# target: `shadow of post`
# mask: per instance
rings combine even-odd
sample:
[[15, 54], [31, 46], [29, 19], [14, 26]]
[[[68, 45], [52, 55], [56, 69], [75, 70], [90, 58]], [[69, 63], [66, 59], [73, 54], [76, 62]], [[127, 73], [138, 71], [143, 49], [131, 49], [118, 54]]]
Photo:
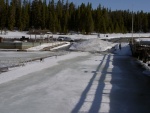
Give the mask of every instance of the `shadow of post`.
[[[131, 57], [127, 55], [121, 54], [123, 55], [104, 55], [103, 58], [95, 71], [91, 72], [94, 73], [87, 86], [83, 92], [78, 102], [74, 108], [71, 113], [150, 113], [150, 108], [149, 110], [150, 104], [150, 92], [149, 88], [150, 84], [150, 77], [147, 77], [142, 73], [143, 71], [142, 67], [137, 64], [135, 60]], [[90, 92], [91, 88], [93, 90], [92, 95]], [[93, 97], [89, 99], [86, 98], [89, 96]], [[86, 109], [81, 109], [84, 108]]]
[[[104, 68], [102, 69], [107, 70], [108, 66], [109, 68], [110, 55], [104, 55], [104, 56], [101, 62], [98, 66], [95, 72], [94, 70], [92, 73], [94, 72], [94, 73], [89, 83], [83, 92], [80, 98], [80, 99], [73, 110], [72, 111], [71, 113], [98, 113], [101, 105], [102, 97], [103, 90], [105, 86], [104, 82], [105, 78], [105, 75], [107, 74], [103, 73], [102, 72], [102, 75], [100, 71], [100, 67], [101, 68], [103, 64], [104, 66]], [[92, 86], [94, 81], [95, 81], [95, 79], [98, 74], [100, 74], [101, 74], [100, 76], [99, 80], [98, 81], [98, 85], [96, 89], [95, 90], [95, 94], [93, 94], [94, 98], [92, 99], [94, 100], [89, 102], [92, 104], [89, 110], [85, 112], [86, 111], [81, 111], [80, 112], [81, 108], [86, 101], [86, 97], [87, 97], [90, 90]], [[106, 60], [106, 64], [105, 62]]]

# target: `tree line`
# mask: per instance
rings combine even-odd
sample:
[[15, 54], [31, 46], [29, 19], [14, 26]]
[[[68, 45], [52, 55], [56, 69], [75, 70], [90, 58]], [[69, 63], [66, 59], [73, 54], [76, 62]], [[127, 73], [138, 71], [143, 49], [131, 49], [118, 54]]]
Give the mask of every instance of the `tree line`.
[[0, 0], [0, 28], [1, 30], [6, 29], [13, 30], [17, 28], [18, 30], [41, 29], [41, 30], [45, 29], [49, 30], [54, 33], [58, 32], [61, 33], [67, 33], [71, 31], [74, 31], [88, 34], [92, 32], [105, 33], [124, 33], [131, 32], [132, 28], [132, 18], [133, 16], [134, 24], [134, 32], [149, 32], [150, 30], [150, 13], [144, 12], [143, 11], [133, 12], [129, 10], [122, 10], [110, 11], [112, 10], [104, 7], [103, 7], [99, 4], [97, 8], [93, 9], [91, 3], [86, 4], [82, 3], [81, 5], [77, 6], [72, 2], [67, 1], [65, 3], [64, 0], [59, 0], [56, 2], [53, 0], [45, 1], [47, 0], [31, 0], [33, 1], [25, 0], [10, 0], [12, 1], [6, 0]]

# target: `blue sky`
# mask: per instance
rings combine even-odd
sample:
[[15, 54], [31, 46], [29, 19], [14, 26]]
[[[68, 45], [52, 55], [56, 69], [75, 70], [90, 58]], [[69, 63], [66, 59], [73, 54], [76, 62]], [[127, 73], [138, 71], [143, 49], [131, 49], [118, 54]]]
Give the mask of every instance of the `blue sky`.
[[102, 7], [103, 6], [112, 10], [117, 10], [115, 9], [121, 10], [119, 9], [124, 10], [128, 10], [128, 8], [131, 12], [133, 8], [133, 11], [139, 11], [143, 10], [145, 12], [150, 12], [150, 0], [69, 0], [69, 2], [73, 2], [74, 4], [79, 5], [82, 3], [88, 3], [88, 2], [92, 3], [93, 8], [97, 8], [97, 7], [100, 3]]

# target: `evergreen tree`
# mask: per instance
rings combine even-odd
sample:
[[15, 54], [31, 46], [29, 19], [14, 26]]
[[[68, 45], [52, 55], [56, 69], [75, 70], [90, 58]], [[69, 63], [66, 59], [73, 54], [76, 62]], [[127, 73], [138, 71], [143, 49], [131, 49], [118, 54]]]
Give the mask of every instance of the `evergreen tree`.
[[81, 5], [78, 13], [79, 13], [78, 17], [79, 21], [79, 24], [78, 22], [79, 26], [77, 27], [79, 27], [79, 31], [82, 31], [80, 32], [85, 33], [85, 27], [86, 13], [86, 8], [85, 4], [82, 3]]
[[3, 30], [5, 26], [6, 22], [6, 13], [5, 15], [6, 9], [4, 0], [0, 0], [0, 29]]
[[6, 0], [5, 5], [5, 29], [8, 28], [8, 19], [9, 15], [8, 17], [9, 13], [9, 4], [8, 0]]
[[85, 32], [88, 34], [92, 32], [93, 32], [94, 28], [94, 24], [92, 16], [92, 12], [91, 9], [92, 11], [91, 7], [92, 8], [91, 4], [88, 3], [86, 13], [85, 27]]
[[50, 0], [52, 1], [49, 1], [48, 10], [48, 19], [47, 24], [48, 22], [48, 28], [51, 30], [49, 31], [56, 32], [56, 26], [58, 23], [57, 17], [56, 16], [55, 5], [54, 0]]
[[101, 6], [100, 3], [97, 9], [94, 13], [95, 13], [94, 16], [94, 21], [95, 31], [99, 33], [101, 32], [101, 28], [102, 24], [100, 20], [102, 19], [102, 15]]
[[32, 3], [32, 7], [31, 8], [32, 14], [31, 12], [32, 16], [32, 25], [37, 29], [41, 28], [42, 24], [42, 1], [40, 0], [34, 0]]
[[63, 23], [63, 2], [60, 1], [62, 0], [58, 0], [56, 7], [56, 19], [57, 17], [58, 21], [56, 21], [56, 28], [58, 32], [62, 32], [63, 27], [62, 29]]
[[13, 2], [10, 2], [9, 10], [8, 15], [9, 19], [8, 20], [8, 28], [11, 30], [13, 30], [15, 26], [15, 21], [16, 23], [15, 19], [16, 13], [16, 1], [14, 0], [11, 1]]
[[45, 29], [46, 25], [46, 6], [47, 8], [46, 4], [46, 0], [43, 0], [42, 9], [42, 15], [41, 19], [42, 17], [41, 28], [44, 29]]
[[69, 14], [68, 19], [68, 29], [72, 31], [72, 30], [75, 31], [76, 31], [77, 26], [76, 25], [76, 16], [75, 11], [76, 13], [75, 5], [72, 3], [69, 4], [69, 10], [68, 8], [69, 12], [68, 16]]
[[22, 12], [22, 17], [21, 15], [22, 19], [21, 17], [22, 25], [22, 29], [24, 30], [28, 30], [29, 28], [29, 18], [30, 20], [29, 16], [30, 14], [29, 13], [30, 11], [29, 10], [30, 6], [28, 2], [25, 0], [23, 1]]
[[148, 18], [146, 12], [143, 16], [143, 30], [144, 32], [148, 32], [149, 31], [148, 28]]
[[74, 18], [75, 22], [75, 26], [74, 27], [75, 31], [82, 32], [83, 32], [82, 28], [81, 24], [82, 26], [81, 18], [80, 20], [81, 16], [81, 11], [79, 7], [78, 8], [75, 12], [75, 20]]
[[[124, 33], [127, 32], [131, 32], [132, 28], [132, 14], [133, 13], [128, 10], [123, 11], [121, 10], [111, 11], [111, 10], [101, 6], [100, 3], [97, 9], [92, 9], [92, 6], [89, 2], [86, 6], [83, 2], [80, 6], [75, 6], [73, 2], [69, 3], [69, 0], [66, 0], [66, 3], [64, 3], [64, 0], [58, 0], [56, 3], [54, 0], [50, 0], [48, 4], [47, 5], [46, 0], [10, 0], [12, 1], [4, 0], [0, 0], [0, 28], [1, 30], [5, 28], [5, 27], [13, 31], [14, 27], [19, 28], [19, 30], [27, 30], [34, 27], [35, 28], [48, 29], [53, 32], [62, 32], [66, 33], [71, 30], [80, 32], [85, 33], [90, 33], [94, 31], [103, 33], [107, 33], [107, 32], [111, 33], [116, 32], [116, 33], [120, 32]], [[150, 30], [150, 13], [144, 13], [143, 11], [133, 12], [134, 18], [134, 32], [149, 32]]]
[[21, 19], [22, 13], [21, 0], [16, 0], [15, 4], [16, 8], [16, 9], [15, 13], [16, 11], [15, 16], [15, 27], [19, 29], [20, 30], [22, 30], [23, 25], [22, 24], [22, 20]]
[[106, 22], [104, 17], [102, 17], [101, 22], [102, 23], [101, 26], [101, 32], [103, 33], [107, 33], [106, 26]]
[[68, 0], [67, 0], [65, 6], [64, 4], [63, 10], [62, 23], [62, 31], [65, 33], [69, 32], [68, 31], [68, 23], [69, 15], [69, 11], [68, 11], [69, 9], [69, 5]]
[[147, 16], [148, 20], [148, 32], [150, 32], [150, 14], [149, 12]]

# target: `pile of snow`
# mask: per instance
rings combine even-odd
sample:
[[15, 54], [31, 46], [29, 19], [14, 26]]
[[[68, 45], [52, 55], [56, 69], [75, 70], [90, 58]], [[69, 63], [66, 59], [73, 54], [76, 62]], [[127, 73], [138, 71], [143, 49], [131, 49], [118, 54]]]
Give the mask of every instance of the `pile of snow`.
[[90, 52], [94, 52], [105, 51], [112, 48], [114, 45], [113, 43], [101, 40], [97, 38], [93, 38], [95, 39], [91, 39], [78, 43], [73, 43], [71, 47], [68, 49], [72, 50], [83, 51]]

